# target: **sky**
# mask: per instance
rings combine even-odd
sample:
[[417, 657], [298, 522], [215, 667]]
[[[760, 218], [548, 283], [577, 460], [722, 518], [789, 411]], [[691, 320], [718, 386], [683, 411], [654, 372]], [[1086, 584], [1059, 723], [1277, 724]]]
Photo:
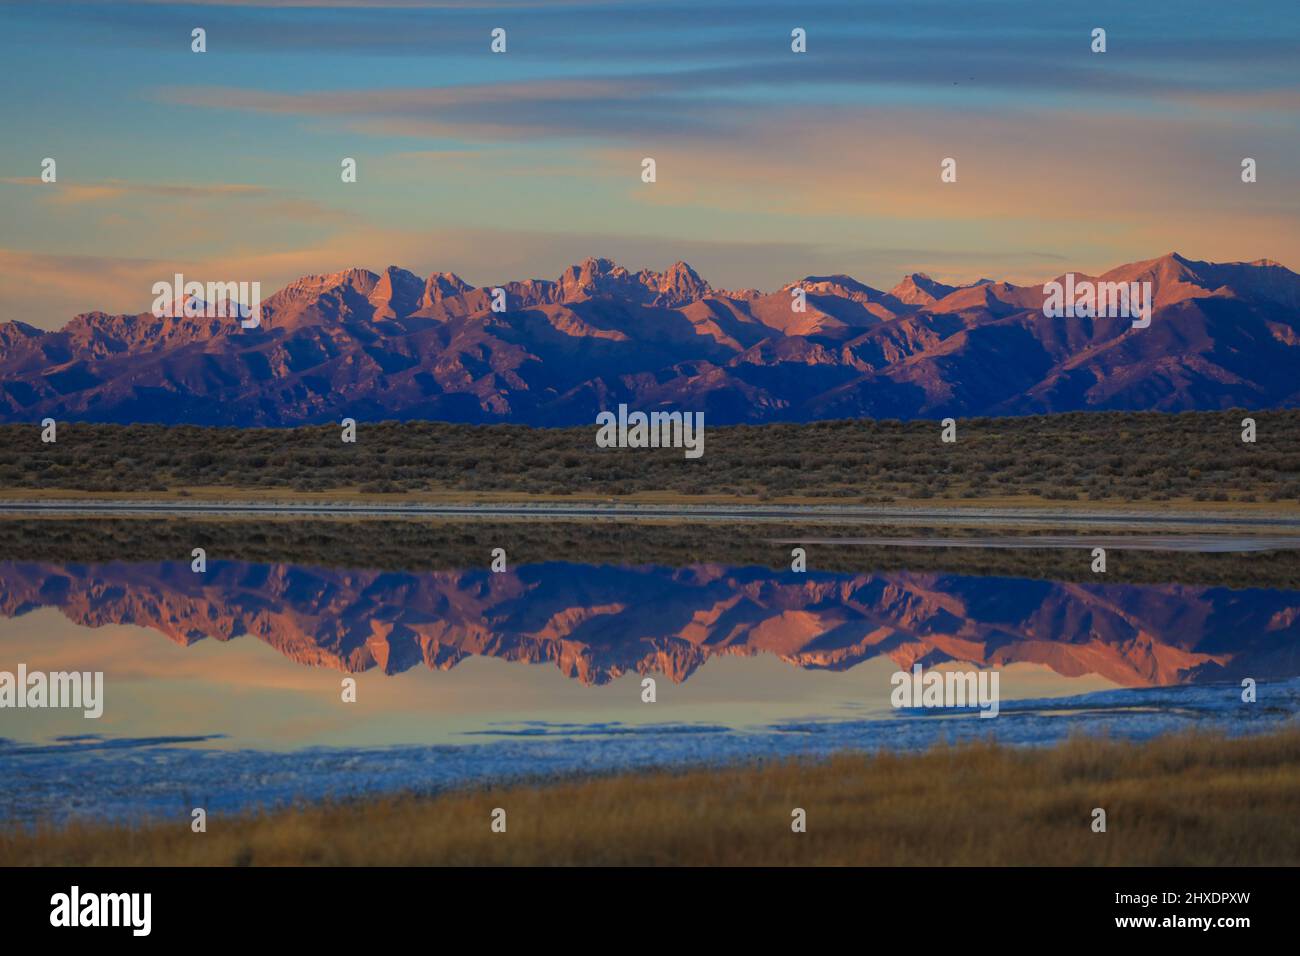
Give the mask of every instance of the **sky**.
[[[0, 317], [57, 329], [80, 311], [147, 312], [158, 280], [260, 281], [265, 296], [303, 274], [398, 265], [422, 275], [451, 270], [476, 285], [555, 276], [587, 256], [609, 256], [634, 271], [687, 261], [716, 288], [773, 290], [805, 276], [844, 273], [886, 290], [913, 270], [956, 283], [985, 277], [1032, 283], [1069, 271], [1094, 272], [1171, 252], [1215, 262], [1269, 258], [1300, 270], [1300, 8], [1294, 0], [859, 0], [773, 3], [766, 0], [387, 3], [46, 3], [0, 3], [0, 120]], [[191, 52], [192, 29], [206, 30], [207, 53]], [[792, 29], [806, 30], [807, 53], [791, 52]], [[506, 30], [506, 53], [490, 52], [491, 31]], [[1243, 158], [1256, 160], [1257, 182], [1242, 183]], [[343, 158], [357, 161], [357, 182], [342, 182]], [[44, 158], [55, 159], [57, 182], [40, 181]], [[956, 182], [941, 182], [943, 159], [956, 159]], [[655, 158], [657, 181], [642, 182], [643, 158]], [[1091, 52], [1096, 27], [1106, 29], [1106, 53]]]

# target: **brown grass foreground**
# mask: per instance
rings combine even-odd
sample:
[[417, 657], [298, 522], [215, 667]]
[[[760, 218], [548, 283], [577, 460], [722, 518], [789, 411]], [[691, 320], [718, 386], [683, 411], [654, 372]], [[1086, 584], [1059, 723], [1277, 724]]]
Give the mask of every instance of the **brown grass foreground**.
[[[556, 864], [641, 865], [1239, 865], [1300, 864], [1300, 728], [1271, 735], [1234, 739], [1211, 735], [1178, 735], [1140, 744], [1079, 737], [1052, 749], [1017, 749], [985, 743], [912, 755], [845, 755], [821, 762], [795, 761], [722, 769], [627, 774], [533, 786], [519, 785], [422, 797], [398, 796], [210, 820], [207, 834], [193, 834], [187, 819], [140, 828], [76, 825], [62, 829], [0, 835], [0, 865], [552, 865]], [[492, 834], [488, 820], [494, 807], [507, 809], [508, 832]], [[797, 806], [807, 811], [807, 833], [791, 832], [791, 810]], [[1092, 832], [1092, 808], [1107, 810], [1107, 833]]]

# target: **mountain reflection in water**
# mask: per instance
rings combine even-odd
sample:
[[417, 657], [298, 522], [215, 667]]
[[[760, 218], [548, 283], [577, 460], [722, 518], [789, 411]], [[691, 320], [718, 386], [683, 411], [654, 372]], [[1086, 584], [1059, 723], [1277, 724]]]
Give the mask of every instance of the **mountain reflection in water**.
[[[1078, 583], [920, 572], [798, 574], [759, 567], [532, 564], [498, 574], [479, 569], [401, 573], [210, 560], [206, 574], [192, 573], [188, 562], [82, 564], [0, 563], [0, 667], [104, 671], [107, 703], [101, 721], [67, 710], [0, 710], [0, 826], [91, 816], [110, 819], [187, 815], [193, 805], [224, 813], [306, 799], [465, 786], [541, 776], [832, 754], [840, 750], [913, 749], [992, 736], [1009, 744], [1047, 745], [1079, 732], [1138, 738], [1188, 729], [1251, 733], [1292, 721], [1300, 710], [1300, 591], [1191, 586]], [[999, 717], [889, 708], [890, 674], [921, 665], [997, 668], [1003, 677]], [[641, 702], [641, 675], [665, 676], [653, 706]], [[341, 674], [357, 675], [357, 703], [340, 703]], [[1246, 676], [1259, 682], [1259, 703], [1244, 703], [1239, 682]]]
[[8, 617], [51, 606], [80, 626], [132, 624], [159, 632], [180, 645], [252, 635], [298, 663], [353, 673], [378, 668], [391, 675], [420, 666], [446, 671], [470, 656], [553, 663], [568, 677], [596, 686], [630, 672], [687, 680], [713, 657], [769, 655], [802, 669], [843, 670], [883, 654], [903, 669], [955, 661], [993, 668], [1018, 663], [1040, 664], [1065, 677], [1096, 675], [1126, 688], [1253, 679], [1283, 679], [1300, 674], [1300, 592], [1182, 585], [1087, 584], [935, 573], [796, 573], [757, 567], [592, 566], [562, 562], [526, 565], [501, 574], [478, 569], [400, 573], [213, 561], [201, 575], [184, 562], [86, 565], [0, 562], [0, 613]]

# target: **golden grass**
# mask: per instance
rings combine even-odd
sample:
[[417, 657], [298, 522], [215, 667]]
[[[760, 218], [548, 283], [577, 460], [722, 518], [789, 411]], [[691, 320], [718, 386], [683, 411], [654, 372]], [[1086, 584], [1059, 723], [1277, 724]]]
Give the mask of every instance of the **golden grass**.
[[[191, 833], [188, 819], [139, 827], [86, 825], [0, 834], [0, 865], [810, 865], [1239, 865], [1300, 864], [1300, 730], [1234, 740], [1212, 735], [1179, 735], [1139, 744], [1078, 737], [1052, 749], [1018, 749], [984, 743], [911, 755], [843, 755], [824, 761], [786, 761], [723, 769], [644, 773], [456, 792], [430, 797], [394, 796], [223, 818], [212, 816], [206, 834]], [[492, 833], [488, 820], [497, 806], [507, 810], [507, 833]], [[791, 832], [791, 810], [799, 806], [807, 811], [807, 833]], [[1094, 833], [1090, 827], [1095, 806], [1107, 810], [1107, 833]]]

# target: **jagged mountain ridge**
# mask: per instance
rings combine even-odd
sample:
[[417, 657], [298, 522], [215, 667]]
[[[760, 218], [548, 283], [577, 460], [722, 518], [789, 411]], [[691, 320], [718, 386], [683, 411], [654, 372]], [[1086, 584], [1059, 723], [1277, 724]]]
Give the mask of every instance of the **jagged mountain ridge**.
[[[1275, 262], [1208, 264], [1174, 254], [1110, 269], [1101, 280], [1152, 282], [1154, 311], [1150, 328], [1133, 329], [1128, 318], [1049, 318], [1043, 314], [1044, 288], [985, 280], [953, 287], [916, 272], [885, 292], [846, 276], [811, 276], [772, 292], [715, 290], [685, 262], [661, 272], [631, 272], [607, 259], [586, 259], [556, 279], [505, 283], [506, 312], [492, 312], [492, 287], [477, 288], [446, 271], [423, 278], [394, 266], [379, 274], [362, 269], [303, 277], [266, 299], [260, 328], [241, 329], [238, 319], [85, 313], [54, 332], [16, 321], [0, 323], [0, 420], [29, 422], [44, 419], [237, 425], [291, 425], [351, 418], [507, 422], [552, 426], [592, 423], [597, 411], [625, 402], [634, 408], [703, 411], [711, 424], [859, 417], [1038, 414], [1092, 409], [1159, 410], [1295, 407], [1300, 401], [1300, 276]], [[806, 312], [791, 310], [795, 286], [806, 294]]]

